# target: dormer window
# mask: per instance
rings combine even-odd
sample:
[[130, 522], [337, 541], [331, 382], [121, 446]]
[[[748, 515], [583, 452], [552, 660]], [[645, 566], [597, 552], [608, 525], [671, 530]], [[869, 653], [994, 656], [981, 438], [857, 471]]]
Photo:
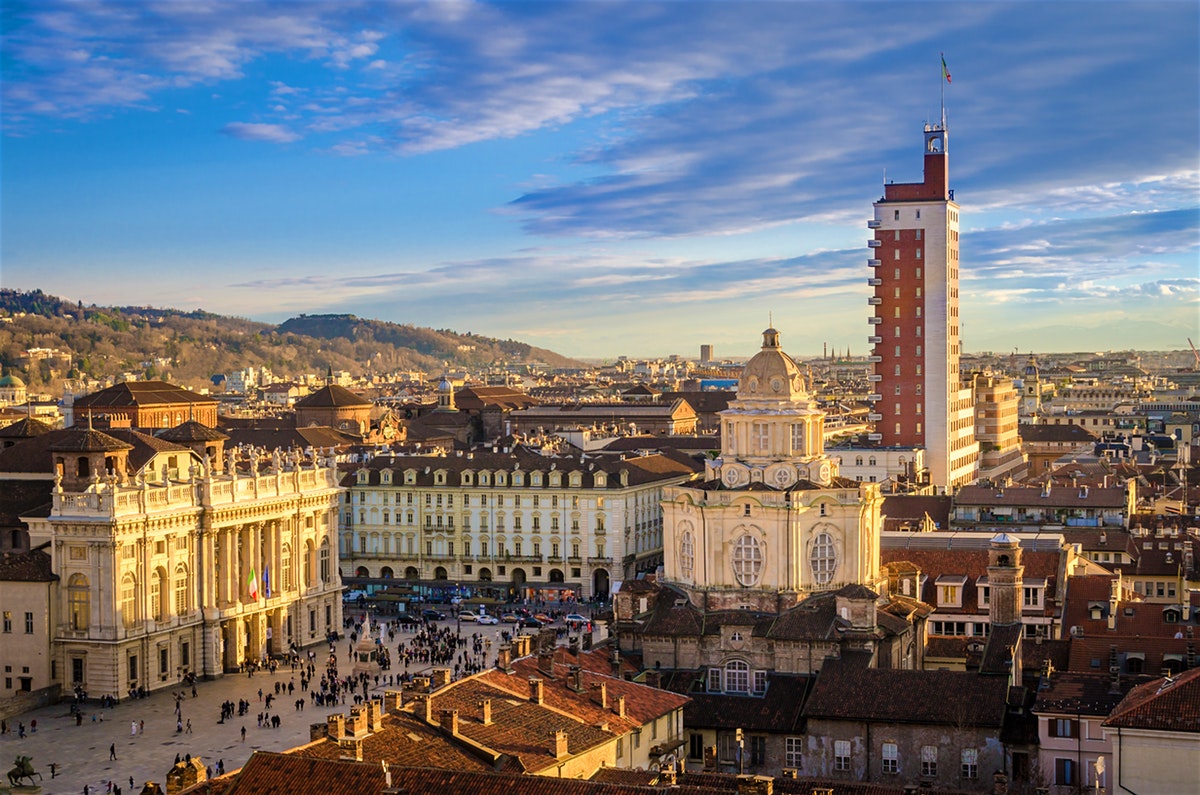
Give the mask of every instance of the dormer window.
[[543, 476], [541, 472], [534, 472], [531, 476], [531, 485], [535, 487], [541, 487], [543, 483]]
[[416, 480], [416, 474], [415, 470], [405, 470], [404, 479], [404, 484], [409, 485], [415, 484]]
[[392, 481], [392, 474], [391, 470], [385, 469], [380, 471], [381, 484], [386, 485], [390, 485]]
[[363, 485], [369, 483], [370, 474], [369, 470], [364, 469], [360, 469], [357, 473], [357, 484]]
[[962, 607], [963, 591], [968, 578], [964, 575], [944, 575], [937, 578], [935, 584], [937, 593], [938, 607]]
[[446, 474], [444, 470], [437, 470], [434, 475], [435, 485], [444, 485], [446, 481]]
[[471, 485], [472, 483], [473, 477], [471, 472], [462, 472], [461, 479], [462, 485]]

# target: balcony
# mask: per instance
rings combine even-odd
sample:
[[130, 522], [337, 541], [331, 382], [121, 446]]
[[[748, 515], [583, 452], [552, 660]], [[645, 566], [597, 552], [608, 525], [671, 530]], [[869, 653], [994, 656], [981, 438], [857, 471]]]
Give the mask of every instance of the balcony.
[[880, 266], [882, 262], [878, 259], [868, 259], [867, 263], [869, 267], [875, 268]]
[[867, 304], [873, 306], [877, 306], [882, 304], [883, 298], [876, 296], [872, 296], [867, 298]]
[[881, 362], [883, 357], [875, 355], [867, 356], [867, 361], [870, 363], [877, 363]]
[[612, 565], [613, 561], [613, 557], [597, 557], [589, 556], [587, 559], [589, 565]]
[[870, 229], [878, 229], [881, 225], [881, 220], [871, 219], [867, 221], [867, 227]]
[[878, 374], [872, 374], [867, 377], [868, 382], [877, 383], [882, 381], [882, 375]]
[[872, 433], [867, 435], [870, 441], [882, 441], [883, 437], [882, 433]]
[[867, 400], [871, 402], [876, 402], [882, 400], [882, 393], [871, 393], [867, 395]]
[[868, 421], [877, 422], [883, 419], [883, 415], [875, 413], [869, 413], [867, 416]]
[[878, 344], [882, 342], [882, 336], [870, 336], [867, 340], [870, 345]]
[[878, 325], [882, 324], [883, 320], [881, 317], [876, 316], [868, 317], [868, 323], [872, 325]]
[[874, 277], [867, 279], [867, 286], [878, 286], [882, 285], [882, 279]]
[[872, 239], [867, 241], [868, 248], [879, 248], [881, 245], [881, 240]]

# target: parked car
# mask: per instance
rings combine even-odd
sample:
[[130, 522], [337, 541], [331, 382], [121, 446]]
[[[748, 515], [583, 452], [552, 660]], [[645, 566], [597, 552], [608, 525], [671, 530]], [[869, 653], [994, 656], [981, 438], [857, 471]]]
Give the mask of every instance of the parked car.
[[553, 619], [546, 615], [547, 614], [539, 613], [533, 617], [544, 624], [548, 624], [553, 623]]
[[518, 618], [515, 614], [511, 613], [506, 613], [502, 615], [500, 620], [504, 623], [511, 624], [517, 624]]
[[446, 613], [430, 608], [426, 608], [421, 612], [421, 617], [427, 621], [442, 620], [446, 618]]
[[477, 619], [477, 623], [483, 625], [495, 625], [499, 623], [499, 621], [495, 616], [485, 615], [480, 615]]
[[567, 615], [564, 620], [569, 624], [585, 624], [590, 622], [590, 619], [580, 614], [573, 613]]
[[411, 614], [405, 613], [399, 613], [394, 619], [398, 624], [405, 625], [412, 625], [420, 623], [419, 619]]
[[458, 613], [458, 619], [464, 622], [475, 622], [480, 618], [477, 614], [471, 611], [465, 610]]
[[369, 596], [365, 590], [351, 590], [344, 594], [343, 601], [346, 602], [365, 601]]
[[522, 617], [517, 623], [519, 628], [534, 628], [539, 629], [543, 627], [545, 624], [534, 617]]

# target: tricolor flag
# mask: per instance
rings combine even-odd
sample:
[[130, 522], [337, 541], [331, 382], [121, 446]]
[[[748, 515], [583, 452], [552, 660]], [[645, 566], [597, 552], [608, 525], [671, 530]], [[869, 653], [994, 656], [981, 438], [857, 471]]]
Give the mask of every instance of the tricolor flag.
[[941, 59], [943, 76], [947, 83], [952, 83], [951, 76], [944, 58], [944, 54], [942, 54]]
[[248, 580], [248, 593], [251, 600], [258, 600], [258, 593], [257, 576], [254, 568], [251, 567]]
[[264, 564], [263, 582], [264, 598], [268, 599], [272, 597], [269, 569], [269, 564]]

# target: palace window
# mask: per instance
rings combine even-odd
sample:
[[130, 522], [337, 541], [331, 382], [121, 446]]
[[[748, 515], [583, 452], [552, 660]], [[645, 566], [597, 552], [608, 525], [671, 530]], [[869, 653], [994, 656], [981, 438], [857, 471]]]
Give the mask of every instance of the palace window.
[[77, 631], [86, 631], [90, 624], [90, 585], [87, 577], [82, 574], [73, 574], [68, 581], [68, 611], [71, 629]]
[[131, 574], [125, 574], [121, 583], [121, 606], [123, 622], [125, 627], [132, 627], [137, 623], [136, 600], [136, 582]]
[[693, 575], [694, 557], [694, 544], [691, 532], [683, 532], [680, 543], [680, 570], [682, 575], [687, 579], [691, 579]]
[[175, 600], [175, 611], [176, 615], [186, 615], [189, 611], [190, 605], [188, 585], [188, 570], [182, 563], [175, 569], [175, 586], [174, 590]]
[[822, 532], [814, 536], [810, 557], [810, 563], [816, 585], [826, 585], [832, 582], [837, 566], [836, 550], [832, 536], [828, 533]]
[[734, 575], [738, 583], [745, 587], [749, 587], [758, 582], [763, 564], [763, 550], [762, 545], [758, 539], [749, 533], [744, 533], [736, 541], [731, 560]]

